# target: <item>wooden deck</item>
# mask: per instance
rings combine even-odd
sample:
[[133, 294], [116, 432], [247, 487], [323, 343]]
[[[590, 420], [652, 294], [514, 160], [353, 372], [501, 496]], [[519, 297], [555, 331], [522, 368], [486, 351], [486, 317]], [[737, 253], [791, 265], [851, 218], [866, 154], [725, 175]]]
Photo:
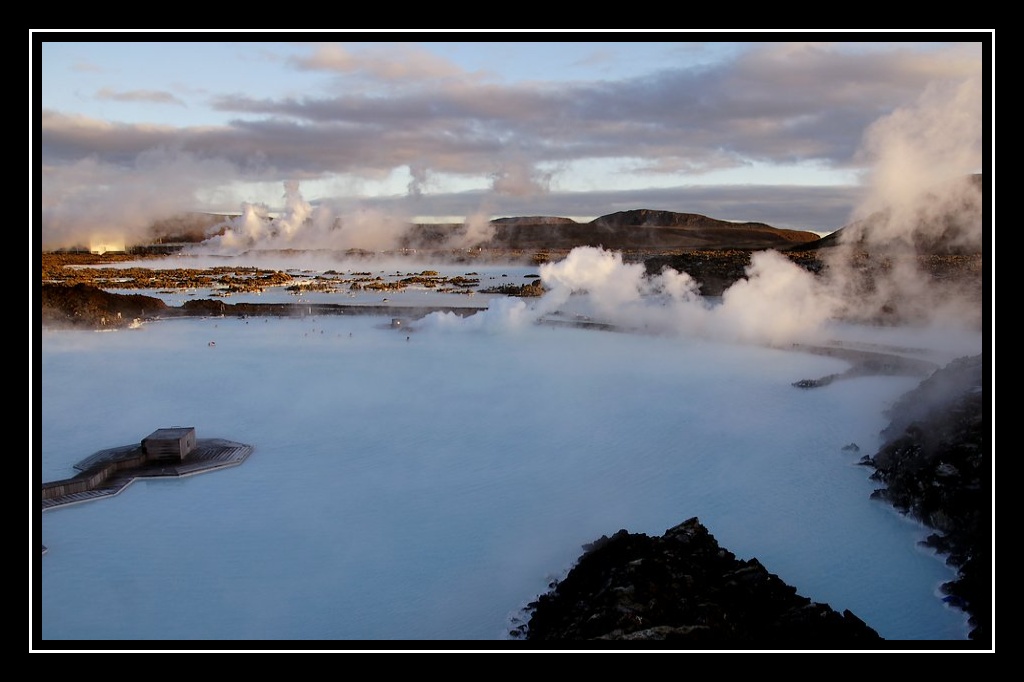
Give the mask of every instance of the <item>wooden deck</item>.
[[[105, 498], [118, 494], [134, 481], [143, 478], [180, 477], [199, 474], [241, 464], [253, 450], [253, 446], [222, 439], [197, 439], [195, 448], [180, 462], [155, 462], [127, 468], [117, 471], [101, 484], [92, 489], [42, 500], [42, 511], [60, 507]], [[100, 451], [76, 464], [75, 468], [83, 472], [110, 463], [137, 457], [141, 454], [141, 445], [118, 447]]]

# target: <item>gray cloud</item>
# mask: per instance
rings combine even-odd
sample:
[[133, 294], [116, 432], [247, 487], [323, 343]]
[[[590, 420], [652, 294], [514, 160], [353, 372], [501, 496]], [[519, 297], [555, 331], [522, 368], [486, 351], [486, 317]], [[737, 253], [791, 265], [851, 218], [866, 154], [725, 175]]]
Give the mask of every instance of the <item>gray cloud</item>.
[[[980, 54], [967, 54], [955, 47], [938, 50], [926, 59], [907, 50], [850, 56], [827, 46], [791, 47], [768, 45], [747, 53], [731, 63], [694, 69], [671, 68], [635, 81], [571, 84], [556, 88], [457, 81], [434, 87], [392, 91], [387, 97], [350, 93], [264, 100], [238, 94], [215, 98], [214, 107], [240, 115], [225, 131], [200, 128], [162, 129], [128, 125], [112, 127], [81, 120], [76, 129], [89, 128], [73, 148], [76, 155], [139, 153], [153, 146], [172, 142], [241, 164], [255, 153], [267, 154], [282, 173], [374, 172], [414, 162], [434, 170], [462, 173], [493, 173], [493, 155], [510, 146], [536, 163], [588, 158], [677, 158], [681, 172], [716, 168], [751, 160], [786, 163], [812, 159], [830, 167], [850, 165], [864, 129], [880, 116], [913, 99], [940, 73], [950, 76], [964, 75], [980, 67]], [[60, 137], [75, 133], [68, 125], [56, 126], [58, 111], [43, 120], [44, 155], [62, 148]], [[323, 65], [325, 46], [306, 61]], [[355, 59], [336, 57], [342, 65]], [[419, 62], [424, 70], [442, 71]]]
[[125, 102], [143, 102], [163, 104], [171, 104], [181, 106], [186, 106], [184, 102], [172, 94], [164, 91], [153, 91], [149, 90], [141, 91], [137, 90], [133, 91], [115, 91], [108, 88], [104, 88], [96, 92], [96, 97], [100, 99]]
[[321, 71], [360, 75], [370, 78], [392, 81], [402, 81], [439, 78], [466, 77], [465, 73], [453, 64], [426, 50], [400, 43], [388, 45], [379, 45], [354, 51], [336, 43], [316, 44], [309, 56], [289, 59], [288, 63], [299, 70]]

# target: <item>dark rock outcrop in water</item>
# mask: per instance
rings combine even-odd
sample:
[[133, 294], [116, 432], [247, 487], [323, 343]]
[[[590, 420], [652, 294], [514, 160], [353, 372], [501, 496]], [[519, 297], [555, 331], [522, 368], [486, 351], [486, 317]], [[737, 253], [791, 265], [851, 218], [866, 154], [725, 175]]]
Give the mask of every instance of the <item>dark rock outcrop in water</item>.
[[606, 643], [660, 643], [672, 649], [877, 649], [883, 642], [879, 634], [848, 610], [841, 613], [801, 595], [754, 559], [743, 561], [722, 547], [697, 518], [692, 518], [656, 537], [621, 530], [586, 547], [586, 551], [566, 577], [529, 607], [529, 621], [511, 635], [533, 641]]

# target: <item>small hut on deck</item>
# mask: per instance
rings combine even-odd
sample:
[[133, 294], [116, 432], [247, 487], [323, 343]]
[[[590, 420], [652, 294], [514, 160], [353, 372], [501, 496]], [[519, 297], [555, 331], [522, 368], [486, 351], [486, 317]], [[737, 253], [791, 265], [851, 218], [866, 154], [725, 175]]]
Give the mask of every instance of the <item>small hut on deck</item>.
[[148, 460], [169, 460], [182, 461], [196, 446], [195, 427], [159, 428], [142, 440], [142, 447]]

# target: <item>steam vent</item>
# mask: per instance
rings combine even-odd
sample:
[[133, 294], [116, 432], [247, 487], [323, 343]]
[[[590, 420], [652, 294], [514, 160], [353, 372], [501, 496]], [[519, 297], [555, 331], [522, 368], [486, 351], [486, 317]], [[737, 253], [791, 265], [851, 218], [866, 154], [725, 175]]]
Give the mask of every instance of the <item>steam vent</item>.
[[102, 450], [76, 464], [74, 468], [81, 472], [70, 478], [42, 484], [42, 510], [93, 500], [118, 494], [138, 478], [183, 477], [242, 464], [253, 450], [252, 446], [220, 438], [196, 439], [195, 427], [171, 427], [157, 429], [139, 443]]

